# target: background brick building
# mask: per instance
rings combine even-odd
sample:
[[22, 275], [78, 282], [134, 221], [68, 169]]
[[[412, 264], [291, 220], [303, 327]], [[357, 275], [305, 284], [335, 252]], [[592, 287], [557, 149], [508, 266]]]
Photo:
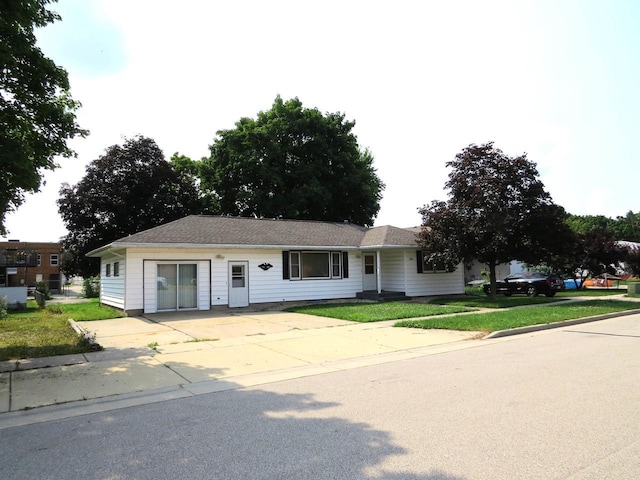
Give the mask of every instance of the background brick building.
[[0, 242], [0, 286], [13, 287], [20, 286], [35, 287], [36, 282], [46, 282], [51, 290], [58, 291], [62, 290], [62, 276], [59, 269], [61, 258], [61, 247], [60, 243], [30, 242], [23, 242], [11, 240], [7, 242]]

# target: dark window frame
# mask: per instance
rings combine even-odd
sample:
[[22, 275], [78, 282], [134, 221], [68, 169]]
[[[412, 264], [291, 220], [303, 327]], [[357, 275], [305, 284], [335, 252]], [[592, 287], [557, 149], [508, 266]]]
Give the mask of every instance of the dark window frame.
[[[316, 280], [336, 280], [348, 278], [348, 252], [332, 250], [293, 250], [291, 251], [283, 251], [283, 279], [293, 281]], [[320, 254], [326, 255], [327, 276], [305, 276], [304, 260], [306, 255], [318, 255]]]
[[454, 273], [457, 269], [457, 266], [450, 268], [442, 261], [426, 261], [425, 257], [427, 252], [420, 250], [416, 251], [417, 269], [417, 273], [424, 274]]

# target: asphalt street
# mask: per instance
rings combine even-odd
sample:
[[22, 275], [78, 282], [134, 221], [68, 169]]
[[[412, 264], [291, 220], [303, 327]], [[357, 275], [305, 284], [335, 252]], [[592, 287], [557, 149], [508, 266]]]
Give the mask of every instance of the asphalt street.
[[469, 348], [417, 358], [221, 392], [1, 430], [0, 435], [0, 477], [8, 479], [365, 479], [417, 480], [508, 479], [640, 479], [640, 315], [629, 316], [505, 338], [473, 342]]

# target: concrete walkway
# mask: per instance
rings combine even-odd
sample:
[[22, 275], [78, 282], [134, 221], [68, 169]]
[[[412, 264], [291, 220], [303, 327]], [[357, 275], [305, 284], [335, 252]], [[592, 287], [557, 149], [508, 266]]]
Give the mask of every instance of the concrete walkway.
[[96, 339], [105, 349], [99, 352], [0, 363], [0, 428], [133, 405], [254, 385], [405, 359], [472, 346], [467, 340], [479, 337], [479, 332], [468, 332], [393, 328], [394, 321], [364, 324], [284, 312], [255, 312], [243, 314], [217, 314], [210, 312], [160, 314], [80, 323], [84, 329], [96, 334]]

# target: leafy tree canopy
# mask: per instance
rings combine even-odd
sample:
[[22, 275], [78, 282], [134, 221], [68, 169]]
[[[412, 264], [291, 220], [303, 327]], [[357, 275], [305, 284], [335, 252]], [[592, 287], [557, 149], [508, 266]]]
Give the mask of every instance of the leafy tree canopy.
[[571, 239], [571, 233], [564, 221], [566, 215], [563, 208], [555, 204], [539, 179], [536, 165], [527, 159], [526, 154], [516, 157], [507, 156], [491, 142], [483, 145], [470, 145], [457, 154], [454, 160], [446, 164], [451, 170], [445, 187], [449, 192], [449, 198], [447, 202], [435, 201], [419, 210], [423, 218], [423, 226], [419, 236], [420, 242], [431, 255], [431, 259], [454, 263], [476, 259], [489, 266], [493, 293], [495, 290], [495, 267], [499, 264], [519, 259], [528, 263], [538, 263]]
[[[633, 250], [622, 245], [617, 241], [613, 232], [605, 227], [599, 221], [581, 231], [572, 230], [571, 235], [573, 239], [566, 244], [565, 248], [559, 250], [548, 256], [543, 263], [535, 266], [535, 270], [548, 269], [567, 278], [575, 278], [579, 288], [584, 286], [584, 280], [589, 276], [596, 276], [604, 274], [616, 274], [616, 267], [623, 262], [629, 262], [633, 257]], [[570, 219], [566, 222], [575, 228], [575, 223], [571, 223]]]
[[70, 157], [74, 154], [67, 145], [67, 140], [79, 135], [84, 137], [88, 132], [77, 126], [75, 112], [80, 105], [69, 95], [69, 84], [67, 72], [45, 56], [36, 43], [34, 28], [43, 27], [61, 18], [46, 8], [52, 0], [0, 0], [0, 216], [0, 234], [6, 234], [5, 223], [6, 214], [23, 204], [25, 194], [39, 191], [44, 171], [58, 168], [54, 156]]
[[[204, 159], [198, 166], [202, 189], [209, 200], [209, 210], [222, 214], [246, 216], [337, 221], [347, 220], [357, 224], [372, 225], [380, 207], [379, 203], [384, 185], [375, 172], [371, 151], [359, 149], [356, 136], [352, 132], [354, 122], [346, 121], [344, 115], [339, 113], [322, 114], [316, 109], [305, 108], [297, 98], [285, 101], [278, 96], [270, 110], [258, 113], [257, 118], [241, 118], [234, 129], [218, 131], [209, 157]], [[183, 168], [189, 166], [182, 161]]]
[[640, 242], [640, 212], [636, 213], [630, 211], [624, 216], [618, 216], [615, 219], [601, 215], [570, 215], [566, 221], [575, 232], [582, 234], [592, 231], [607, 231], [613, 234], [615, 240], [619, 240], [636, 242]]
[[84, 257], [87, 252], [125, 236], [201, 211], [201, 205], [196, 187], [191, 177], [177, 171], [171, 163], [166, 161], [162, 152], [153, 139], [136, 137], [125, 141], [123, 145], [114, 145], [108, 148], [105, 154], [89, 164], [84, 177], [75, 185], [63, 184], [58, 202], [59, 212], [69, 232], [63, 240], [63, 247], [68, 253], [63, 257], [62, 268], [66, 274], [77, 274], [87, 277], [96, 274], [98, 266], [94, 260]]

